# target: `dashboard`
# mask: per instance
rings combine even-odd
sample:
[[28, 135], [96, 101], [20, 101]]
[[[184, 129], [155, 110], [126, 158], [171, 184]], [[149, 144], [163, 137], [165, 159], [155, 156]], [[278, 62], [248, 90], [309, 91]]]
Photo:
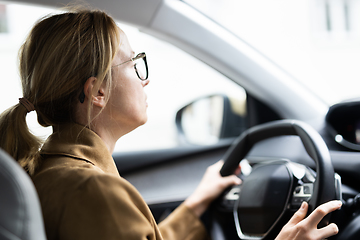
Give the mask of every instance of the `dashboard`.
[[326, 118], [326, 128], [333, 140], [347, 149], [360, 151], [360, 100], [355, 100], [339, 103], [331, 107], [328, 112]]

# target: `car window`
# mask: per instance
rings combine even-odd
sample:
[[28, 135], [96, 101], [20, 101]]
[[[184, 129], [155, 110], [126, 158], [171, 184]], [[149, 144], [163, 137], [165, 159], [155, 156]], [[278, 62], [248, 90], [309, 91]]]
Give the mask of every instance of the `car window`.
[[358, 63], [360, 59], [360, 0], [279, 0], [275, 1], [261, 0], [244, 1], [234, 0], [183, 0], [226, 28], [259, 51], [274, 62], [307, 87], [327, 103], [331, 105], [344, 100], [359, 97], [359, 70]]
[[[115, 146], [115, 151], [133, 151], [168, 148], [172, 148], [179, 145], [175, 119], [177, 111], [194, 100], [206, 96], [218, 94], [225, 95], [231, 98], [246, 100], [246, 94], [243, 88], [202, 62], [174, 46], [144, 33], [133, 27], [118, 23], [127, 35], [135, 53], [146, 51], [149, 68], [149, 74], [150, 84], [145, 88], [148, 98], [148, 122], [132, 132], [122, 137]], [[18, 98], [22, 97], [21, 89], [17, 65], [17, 52], [33, 24], [40, 18], [56, 11], [51, 9], [13, 4], [0, 5], [0, 22], [6, 26], [1, 28], [0, 39], [0, 50], [1, 54], [0, 61], [0, 66], [2, 74], [1, 80], [2, 86], [6, 86], [7, 90], [3, 99], [8, 99], [0, 103], [0, 112], [18, 102]], [[51, 129], [44, 129], [36, 124], [36, 113], [29, 113], [28, 122], [32, 131], [45, 138], [51, 133]]]

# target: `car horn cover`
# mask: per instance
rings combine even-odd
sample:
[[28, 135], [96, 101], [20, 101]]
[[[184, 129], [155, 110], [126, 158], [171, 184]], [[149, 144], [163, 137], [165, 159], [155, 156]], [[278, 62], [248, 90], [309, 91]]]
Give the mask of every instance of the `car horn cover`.
[[262, 164], [253, 169], [252, 173], [244, 180], [240, 193], [240, 197], [235, 207], [235, 212], [237, 215], [238, 222], [237, 226], [242, 233], [249, 236], [261, 236], [267, 233], [282, 215], [285, 210], [286, 204], [291, 194], [292, 178], [290, 173], [286, 165], [281, 163], [274, 163], [270, 164]]

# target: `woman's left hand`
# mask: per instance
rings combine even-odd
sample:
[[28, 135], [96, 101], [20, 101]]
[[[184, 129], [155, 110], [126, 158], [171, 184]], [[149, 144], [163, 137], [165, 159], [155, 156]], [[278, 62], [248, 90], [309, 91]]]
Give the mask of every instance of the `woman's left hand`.
[[221, 160], [216, 163], [208, 167], [200, 183], [192, 195], [191, 195], [185, 200], [184, 204], [194, 211], [196, 215], [200, 217], [204, 213], [211, 203], [214, 200], [227, 188], [231, 186], [240, 184], [241, 180], [235, 174], [240, 173], [240, 167], [235, 171], [234, 175], [223, 177], [220, 174], [220, 170], [223, 165], [223, 160]]

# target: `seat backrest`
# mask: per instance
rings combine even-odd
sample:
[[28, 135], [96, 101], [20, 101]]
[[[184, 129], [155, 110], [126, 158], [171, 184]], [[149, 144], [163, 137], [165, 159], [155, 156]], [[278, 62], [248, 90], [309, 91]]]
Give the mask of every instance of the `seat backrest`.
[[46, 238], [40, 204], [35, 188], [29, 176], [20, 166], [17, 162], [1, 149], [0, 150], [0, 240], [46, 240]]

